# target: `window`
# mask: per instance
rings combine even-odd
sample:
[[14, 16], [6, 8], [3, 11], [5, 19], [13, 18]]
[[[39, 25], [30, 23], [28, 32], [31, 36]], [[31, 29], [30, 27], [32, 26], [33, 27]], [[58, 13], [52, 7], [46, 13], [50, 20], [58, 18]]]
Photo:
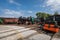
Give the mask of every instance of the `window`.
[[60, 21], [60, 16], [56, 16], [55, 19], [56, 21]]

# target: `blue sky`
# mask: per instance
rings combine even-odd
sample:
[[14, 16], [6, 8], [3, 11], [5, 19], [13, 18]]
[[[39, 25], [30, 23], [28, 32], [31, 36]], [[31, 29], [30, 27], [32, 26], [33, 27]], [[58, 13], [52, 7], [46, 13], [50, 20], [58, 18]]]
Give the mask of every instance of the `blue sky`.
[[52, 14], [56, 11], [58, 11], [59, 13], [60, 9], [60, 0], [0, 0], [0, 17], [13, 17], [26, 16], [24, 17], [31, 16], [36, 17], [35, 13], [36, 14], [38, 12], [45, 12], [51, 14]]

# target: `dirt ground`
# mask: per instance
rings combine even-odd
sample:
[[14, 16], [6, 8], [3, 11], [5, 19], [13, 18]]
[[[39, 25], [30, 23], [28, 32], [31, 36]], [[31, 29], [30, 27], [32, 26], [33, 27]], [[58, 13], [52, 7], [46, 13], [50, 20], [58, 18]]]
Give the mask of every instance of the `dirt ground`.
[[20, 24], [22, 25], [14, 24], [3, 24], [6, 25], [11, 25], [15, 26], [13, 25], [18, 26], [28, 28], [32, 28], [30, 29], [35, 30], [39, 33], [47, 33], [45, 32], [41, 30], [40, 31], [38, 27], [40, 26], [37, 24], [30, 25], [26, 25], [22, 24], [24, 25]]
[[[42, 33], [48, 35], [52, 36], [53, 35], [52, 33], [48, 33], [47, 31], [47, 33], [44, 31], [42, 31], [38, 29], [39, 25], [36, 24], [32, 25], [24, 25], [12, 24], [3, 24], [6, 25], [12, 25], [19, 26], [23, 27], [30, 28], [33, 30], [35, 30], [39, 33]], [[55, 33], [54, 38], [58, 36], [58, 34], [56, 34]], [[59, 39], [60, 37], [60, 36], [58, 37]], [[52, 35], [51, 35], [51, 34], [52, 34]]]
[[35, 30], [39, 32], [40, 34], [41, 32], [42, 31], [38, 30], [39, 25], [37, 24], [30, 25], [26, 25], [22, 24], [24, 25], [12, 24], [0, 24], [1, 25], [11, 25], [15, 26], [13, 25], [22, 27], [31, 28], [33, 30]]
[[41, 32], [37, 30], [39, 25], [35, 24], [31, 25], [19, 25], [17, 26], [22, 26], [23, 28], [23, 26], [27, 28], [32, 28], [30, 29], [35, 30], [41, 33]]
[[[38, 40], [38, 39], [41, 39], [42, 40], [42, 39], [45, 40], [46, 39], [47, 40], [48, 39], [49, 40], [50, 39], [50, 36], [44, 34], [40, 34], [37, 31], [34, 30], [37, 29], [37, 27], [38, 25], [36, 25], [36, 28], [35, 25], [19, 25], [17, 26], [17, 25], [0, 25], [1, 29], [4, 29], [2, 30], [3, 31], [3, 30], [7, 30], [7, 32], [4, 31], [4, 33], [2, 34], [1, 32], [0, 37], [1, 39], [0, 40], [6, 40], [6, 38], [8, 38], [7, 40], [10, 39], [11, 40], [15, 39], [15, 38], [20, 39], [21, 35], [22, 35], [23, 39], [33, 40], [32, 39], [35, 40], [35, 39]], [[12, 32], [10, 31], [8, 32], [9, 29], [13, 29], [13, 31]], [[17, 34], [20, 34], [16, 36], [16, 32]], [[12, 34], [13, 36], [11, 36]], [[45, 38], [44, 36], [46, 36]], [[29, 30], [32, 29], [32, 30]], [[8, 28], [10, 28], [8, 29]], [[7, 33], [9, 33], [7, 34]], [[13, 33], [11, 34], [11, 33]], [[12, 38], [12, 37], [14, 37]], [[28, 28], [29, 27], [29, 28]], [[9, 35], [10, 35], [10, 36]], [[9, 36], [9, 37], [8, 37]], [[43, 38], [42, 37], [43, 37]]]

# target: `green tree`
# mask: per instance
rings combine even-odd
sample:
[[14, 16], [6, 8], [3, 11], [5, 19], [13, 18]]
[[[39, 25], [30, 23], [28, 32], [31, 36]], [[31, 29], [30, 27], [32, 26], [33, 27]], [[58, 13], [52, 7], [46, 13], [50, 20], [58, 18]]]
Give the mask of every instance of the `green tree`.
[[41, 15], [41, 12], [37, 12], [36, 15], [37, 17], [41, 17], [42, 13]]
[[55, 15], [59, 15], [59, 13], [57, 11], [53, 14]]
[[3, 19], [1, 17], [0, 19], [0, 24], [2, 24], [3, 23]]
[[47, 14], [47, 18], [49, 16], [53, 16], [51, 14]]
[[37, 12], [36, 15], [38, 17], [47, 18], [45, 17], [52, 16], [50, 14], [43, 12]]

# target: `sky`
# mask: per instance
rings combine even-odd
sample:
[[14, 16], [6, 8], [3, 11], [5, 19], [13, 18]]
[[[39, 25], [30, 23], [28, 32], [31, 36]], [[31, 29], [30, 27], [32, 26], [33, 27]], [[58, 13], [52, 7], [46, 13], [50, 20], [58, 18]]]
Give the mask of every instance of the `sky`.
[[50, 14], [54, 14], [55, 10], [56, 11], [60, 12], [60, 0], [0, 0], [0, 17], [16, 17], [17, 18], [21, 16], [28, 17], [29, 16], [36, 17], [35, 13], [36, 14], [38, 12], [45, 12]]

